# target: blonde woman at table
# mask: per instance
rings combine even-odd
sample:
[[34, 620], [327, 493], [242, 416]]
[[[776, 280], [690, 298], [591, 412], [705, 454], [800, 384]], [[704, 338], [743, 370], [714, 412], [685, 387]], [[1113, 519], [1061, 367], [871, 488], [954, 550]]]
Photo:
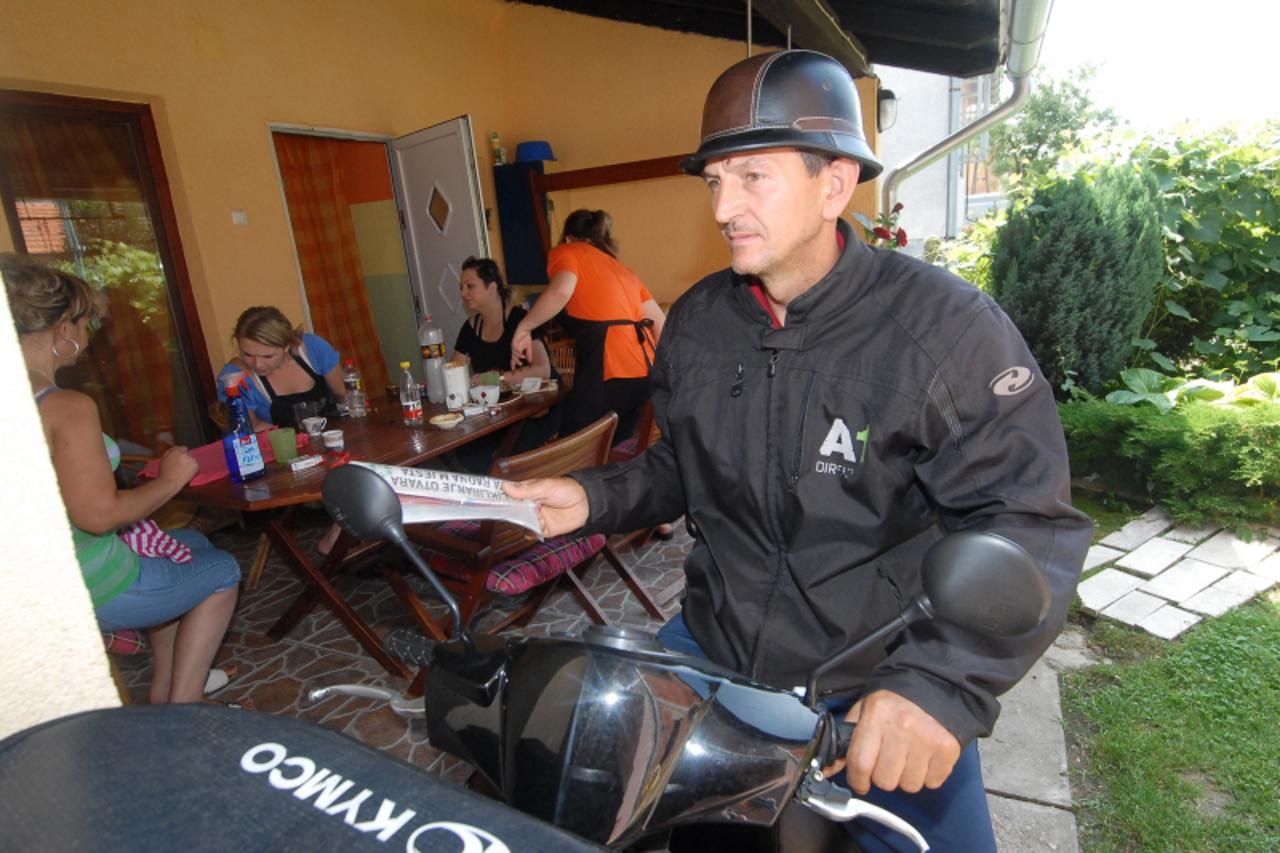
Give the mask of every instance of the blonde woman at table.
[[336, 413], [336, 403], [345, 401], [346, 393], [341, 373], [339, 353], [329, 342], [317, 335], [305, 333], [301, 327], [295, 327], [279, 309], [272, 306], [256, 306], [245, 310], [238, 318], [232, 336], [240, 354], [221, 369], [218, 380], [218, 396], [225, 402], [227, 385], [240, 383], [254, 429], [260, 429], [270, 425], [296, 427], [293, 405], [303, 402], [315, 402], [324, 416]]
[[[240, 354], [220, 370], [217, 384], [220, 399], [225, 402], [227, 385], [239, 384], [254, 430], [272, 426], [297, 427], [294, 404], [316, 402], [320, 415], [331, 416], [337, 413], [336, 404], [346, 399], [338, 351], [325, 339], [294, 326], [280, 310], [272, 306], [257, 306], [246, 309], [238, 318], [232, 335]], [[327, 557], [340, 534], [340, 528], [334, 523], [316, 545], [318, 554]]]
[[114, 440], [103, 433], [96, 403], [84, 393], [58, 388], [54, 380], [57, 369], [74, 364], [102, 318], [101, 296], [85, 281], [17, 255], [2, 255], [0, 267], [25, 364], [69, 520], [77, 556], [101, 630], [149, 629], [155, 668], [148, 696], [153, 704], [203, 701], [205, 681], [236, 604], [240, 569], [232, 555], [212, 547], [204, 535], [192, 530], [159, 531], [147, 517], [176, 495], [197, 472], [197, 464], [185, 448], [173, 447], [160, 459], [160, 476], [134, 489], [118, 489], [113, 474], [121, 456]]

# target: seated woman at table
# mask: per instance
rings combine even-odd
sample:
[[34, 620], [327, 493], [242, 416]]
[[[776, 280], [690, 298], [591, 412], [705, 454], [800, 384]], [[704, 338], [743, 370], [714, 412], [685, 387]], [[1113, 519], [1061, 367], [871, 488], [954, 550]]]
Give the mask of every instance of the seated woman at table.
[[[553, 375], [547, 350], [539, 338], [532, 342], [530, 358], [518, 366], [512, 367], [511, 340], [517, 326], [527, 313], [523, 307], [510, 304], [510, 292], [495, 261], [487, 258], [468, 257], [462, 264], [459, 284], [462, 303], [470, 315], [459, 331], [454, 346], [455, 359], [460, 357], [470, 364], [473, 386], [483, 381], [482, 374], [492, 371], [498, 373], [501, 384], [518, 386], [522, 379], [532, 377], [546, 379]], [[492, 434], [472, 441], [449, 454], [457, 465], [472, 473], [488, 474], [492, 465], [494, 454], [501, 445], [502, 434]], [[520, 437], [543, 443], [553, 428], [544, 424], [525, 423]]]
[[471, 316], [460, 329], [454, 347], [455, 353], [465, 356], [471, 367], [473, 385], [478, 382], [480, 374], [498, 370], [503, 384], [518, 385], [525, 378], [534, 377], [545, 379], [551, 376], [550, 360], [543, 341], [535, 339], [532, 344], [530, 358], [522, 365], [512, 368], [511, 342], [517, 326], [527, 313], [523, 307], [509, 304], [510, 290], [506, 285], [496, 262], [491, 259], [469, 257], [462, 263], [460, 279], [461, 301]]
[[204, 535], [192, 530], [161, 531], [148, 524], [148, 517], [176, 495], [197, 472], [197, 464], [184, 447], [170, 448], [159, 462], [159, 476], [134, 489], [118, 489], [113, 473], [121, 458], [116, 441], [104, 434], [95, 401], [83, 393], [58, 388], [53, 378], [57, 369], [74, 364], [103, 315], [101, 296], [85, 281], [18, 255], [0, 255], [0, 266], [25, 365], [72, 530], [73, 543], [100, 627], [105, 631], [127, 628], [149, 629], [155, 669], [148, 693], [152, 704], [202, 701], [210, 666], [225, 633], [237, 599], [240, 569], [232, 555], [212, 547]]
[[293, 405], [304, 402], [317, 402], [322, 414], [334, 414], [338, 402], [346, 403], [338, 351], [323, 338], [294, 327], [280, 310], [270, 305], [247, 308], [238, 318], [232, 335], [240, 354], [221, 369], [218, 380], [218, 396], [225, 402], [227, 385], [239, 383], [255, 430], [266, 426], [297, 427]]

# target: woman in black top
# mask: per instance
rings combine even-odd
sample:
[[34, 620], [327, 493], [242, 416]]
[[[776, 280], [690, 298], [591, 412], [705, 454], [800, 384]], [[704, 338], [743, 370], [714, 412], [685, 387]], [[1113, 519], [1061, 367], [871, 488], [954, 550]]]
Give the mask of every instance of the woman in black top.
[[532, 377], [544, 379], [551, 375], [550, 361], [545, 347], [539, 339], [533, 342], [531, 362], [511, 370], [512, 358], [511, 341], [517, 326], [527, 313], [523, 307], [508, 305], [510, 293], [494, 260], [469, 257], [463, 263], [460, 278], [460, 291], [463, 304], [472, 315], [459, 331], [454, 349], [469, 360], [474, 384], [482, 372], [499, 370], [502, 384], [518, 386], [522, 379]]

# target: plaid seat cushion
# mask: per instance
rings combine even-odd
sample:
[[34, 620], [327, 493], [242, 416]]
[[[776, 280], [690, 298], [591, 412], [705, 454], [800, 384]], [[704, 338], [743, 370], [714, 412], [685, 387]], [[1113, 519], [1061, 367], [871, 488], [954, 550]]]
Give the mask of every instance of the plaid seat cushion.
[[107, 651], [127, 655], [144, 653], [147, 649], [142, 633], [133, 629], [121, 629], [116, 631], [103, 633], [103, 638]]
[[[582, 536], [567, 535], [533, 543], [522, 552], [495, 565], [486, 580], [486, 588], [492, 593], [510, 596], [519, 595], [537, 586], [552, 580], [600, 551], [608, 540], [602, 533]], [[427, 547], [421, 547], [420, 552], [434, 572], [459, 580], [465, 580], [473, 569], [472, 564]], [[480, 523], [472, 521], [454, 521], [441, 525], [441, 532], [473, 541], [478, 539]]]

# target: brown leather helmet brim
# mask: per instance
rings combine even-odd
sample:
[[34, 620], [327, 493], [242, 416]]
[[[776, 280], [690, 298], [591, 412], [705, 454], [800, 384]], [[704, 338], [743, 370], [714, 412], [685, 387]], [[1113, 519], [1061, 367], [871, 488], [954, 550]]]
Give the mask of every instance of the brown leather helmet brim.
[[853, 160], [861, 165], [858, 184], [875, 179], [884, 169], [863, 139], [848, 134], [803, 132], [788, 128], [766, 128], [723, 136], [705, 141], [695, 153], [681, 160], [680, 168], [689, 175], [701, 176], [707, 161], [743, 152], [773, 148], [791, 148], [821, 152]]

